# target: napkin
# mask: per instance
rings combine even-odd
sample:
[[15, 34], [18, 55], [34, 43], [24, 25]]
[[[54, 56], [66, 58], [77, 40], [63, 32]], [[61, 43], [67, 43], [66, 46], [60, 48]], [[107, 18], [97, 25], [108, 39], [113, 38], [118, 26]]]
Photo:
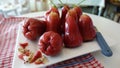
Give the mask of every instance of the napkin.
[[[15, 47], [17, 34], [18, 27], [20, 23], [18, 23], [25, 19], [27, 18], [25, 17], [16, 17], [4, 18], [0, 17], [0, 68], [10, 68], [12, 67], [12, 63], [14, 54]], [[45, 67], [47, 68], [104, 68], [104, 66], [102, 66], [102, 65], [93, 55], [89, 53], [90, 54], [87, 54], [77, 57], [61, 62]]]

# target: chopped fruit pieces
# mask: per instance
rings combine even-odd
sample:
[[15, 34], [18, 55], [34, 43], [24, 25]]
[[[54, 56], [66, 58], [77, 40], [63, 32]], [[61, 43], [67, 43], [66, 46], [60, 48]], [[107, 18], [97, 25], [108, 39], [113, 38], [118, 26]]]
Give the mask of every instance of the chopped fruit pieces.
[[30, 51], [29, 50], [25, 50], [24, 54], [27, 56], [31, 55], [30, 54]]
[[38, 58], [35, 62], [35, 64], [43, 64], [43, 60], [42, 62], [40, 58]]
[[30, 62], [31, 63], [36, 61], [37, 59], [42, 57], [42, 55], [40, 51], [37, 51], [33, 56]]
[[18, 50], [20, 53], [24, 53], [26, 51], [22, 48], [18, 48]]
[[18, 48], [18, 51], [23, 54], [27, 56], [31, 55], [30, 54], [30, 51], [26, 49], [20, 48]]
[[[25, 47], [26, 48], [21, 47], [19, 48], [18, 49], [18, 50], [20, 53], [18, 56], [20, 59], [24, 61], [24, 65], [26, 63], [32, 63], [39, 64], [43, 64], [45, 58], [41, 53], [39, 50], [34, 53], [30, 50]], [[28, 44], [27, 43], [27, 45], [28, 45]], [[21, 46], [21, 45], [20, 44], [20, 46]]]

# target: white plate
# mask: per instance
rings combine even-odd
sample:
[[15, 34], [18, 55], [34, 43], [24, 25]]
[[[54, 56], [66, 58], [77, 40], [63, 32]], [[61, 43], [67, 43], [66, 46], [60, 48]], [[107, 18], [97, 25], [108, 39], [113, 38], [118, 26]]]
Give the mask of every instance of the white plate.
[[[41, 67], [39, 68], [43, 67], [53, 64], [59, 62], [72, 58], [83, 55], [89, 53], [100, 50], [100, 48], [97, 42], [95, 41], [97, 40], [95, 40], [88, 42], [83, 43], [82, 45], [76, 48], [70, 48], [72, 49], [67, 48], [63, 48], [63, 49], [59, 55], [54, 57], [47, 57], [48, 61], [46, 64], [34, 65], [36, 64], [24, 64], [23, 61], [18, 58], [18, 51], [19, 43], [24, 42], [28, 42], [29, 44], [29, 48], [30, 48], [34, 51], [39, 48], [38, 47], [37, 40], [36, 42], [32, 42], [32, 41], [26, 39], [23, 35], [21, 29], [21, 25], [18, 31], [17, 42], [16, 40], [15, 54], [14, 55], [12, 68], [36, 68]], [[101, 31], [103, 35], [109, 46], [112, 46], [117, 44], [115, 40], [109, 35], [111, 34], [107, 34], [110, 32], [106, 32], [103, 27], [103, 29], [102, 29], [101, 27]]]

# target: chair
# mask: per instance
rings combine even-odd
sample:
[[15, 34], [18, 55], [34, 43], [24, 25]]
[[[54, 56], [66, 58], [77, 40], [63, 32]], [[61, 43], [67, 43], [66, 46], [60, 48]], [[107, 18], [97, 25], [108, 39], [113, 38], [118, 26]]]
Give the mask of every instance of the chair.
[[120, 23], [120, 13], [116, 13], [114, 18], [114, 22], [115, 21], [119, 23]]
[[110, 3], [115, 6], [114, 15], [114, 16], [113, 20], [119, 23], [120, 23], [120, 1], [118, 0], [110, 0]]
[[30, 12], [29, 0], [17, 0], [17, 4], [20, 4], [20, 9], [18, 11], [21, 13], [19, 14], [24, 14]]
[[[107, 2], [106, 8], [103, 16], [109, 18], [113, 20], [116, 19], [117, 15], [118, 16], [120, 15], [117, 13], [120, 13], [120, 11], [118, 12], [118, 9], [120, 9], [120, 1], [118, 0], [109, 0], [111, 1]], [[115, 17], [115, 18], [114, 19], [114, 17]]]
[[18, 11], [17, 13], [18, 5], [10, 4], [12, 3], [6, 3], [8, 4], [4, 4], [0, 6], [0, 11], [4, 16], [5, 17], [9, 17], [9, 13], [13, 12], [15, 12], [11, 14], [14, 15], [19, 15]]

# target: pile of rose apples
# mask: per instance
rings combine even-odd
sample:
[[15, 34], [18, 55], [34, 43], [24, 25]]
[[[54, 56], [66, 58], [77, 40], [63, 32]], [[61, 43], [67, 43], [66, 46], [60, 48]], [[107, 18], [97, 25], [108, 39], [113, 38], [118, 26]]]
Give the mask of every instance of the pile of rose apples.
[[96, 32], [95, 32], [92, 20], [87, 14], [83, 14], [82, 9], [80, 7], [76, 6], [75, 6], [72, 8], [71, 9], [68, 5], [64, 5], [61, 10], [62, 11], [57, 10], [59, 9], [53, 6], [54, 7], [52, 7], [47, 11], [46, 12], [44, 16], [44, 20], [40, 20], [33, 18], [29, 18], [26, 20], [25, 21], [23, 25], [23, 29], [22, 29], [24, 36], [28, 39], [32, 41], [36, 40], [38, 37], [39, 39], [38, 43], [40, 51], [46, 55], [49, 56], [54, 56], [60, 53], [61, 50], [65, 47], [69, 48], [73, 48], [81, 46], [83, 42], [88, 41], [90, 41], [94, 39], [96, 35]]

